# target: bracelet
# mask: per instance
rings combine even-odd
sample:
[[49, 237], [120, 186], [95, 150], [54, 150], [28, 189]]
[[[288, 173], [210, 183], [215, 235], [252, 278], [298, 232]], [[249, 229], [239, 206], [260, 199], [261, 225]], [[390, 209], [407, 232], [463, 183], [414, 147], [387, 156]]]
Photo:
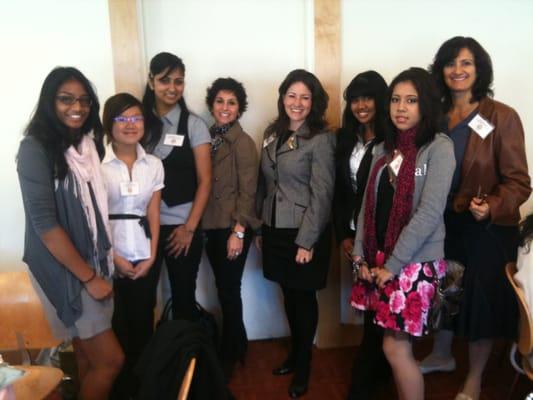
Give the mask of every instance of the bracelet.
[[90, 282], [91, 281], [95, 278], [96, 278], [96, 272], [93, 268], [92, 273], [92, 275], [86, 280], [85, 281], [81, 280], [81, 281], [84, 285]]

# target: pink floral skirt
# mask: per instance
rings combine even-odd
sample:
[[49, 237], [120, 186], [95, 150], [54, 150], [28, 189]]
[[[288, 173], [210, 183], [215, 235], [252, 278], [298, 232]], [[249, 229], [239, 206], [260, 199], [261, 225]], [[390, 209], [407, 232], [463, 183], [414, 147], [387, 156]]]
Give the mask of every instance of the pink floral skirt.
[[375, 284], [361, 280], [353, 283], [350, 302], [353, 307], [360, 310], [368, 310], [375, 311], [374, 323], [381, 327], [395, 331], [402, 331], [418, 337], [428, 333], [427, 320], [437, 286], [437, 279], [434, 275], [430, 263], [434, 267], [439, 279], [445, 277], [446, 267], [446, 262], [442, 259], [436, 261], [420, 263], [412, 263], [404, 266], [399, 275], [387, 282], [384, 288], [380, 290]]

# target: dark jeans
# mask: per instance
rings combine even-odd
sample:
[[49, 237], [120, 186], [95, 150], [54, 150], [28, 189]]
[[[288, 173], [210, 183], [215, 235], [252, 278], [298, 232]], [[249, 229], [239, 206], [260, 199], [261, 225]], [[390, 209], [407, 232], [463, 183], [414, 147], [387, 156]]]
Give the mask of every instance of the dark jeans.
[[128, 399], [136, 393], [139, 383], [133, 371], [139, 357], [153, 334], [154, 320], [154, 310], [156, 303], [156, 291], [159, 275], [159, 266], [153, 265], [145, 277], [134, 280], [127, 278], [114, 278], [114, 309], [112, 321], [112, 327], [125, 354], [125, 363], [113, 386], [111, 399]]
[[309, 373], [312, 354], [312, 346], [317, 327], [318, 319], [318, 304], [315, 290], [311, 290], [291, 289], [284, 286], [281, 286], [283, 292], [285, 309], [291, 333], [291, 351], [289, 355], [289, 362], [293, 364], [296, 372], [305, 373]]
[[157, 257], [155, 263], [160, 268], [164, 258], [167, 269], [171, 288], [172, 302], [172, 311], [173, 319], [183, 319], [191, 321], [195, 320], [197, 313], [195, 293], [196, 289], [196, 283], [202, 251], [203, 243], [203, 233], [197, 229], [194, 235], [187, 256], [182, 253], [179, 257], [170, 256], [166, 247], [168, 237], [178, 225], [162, 225], [160, 228], [160, 234]]
[[252, 239], [252, 233], [247, 231], [243, 240], [243, 249], [240, 255], [234, 260], [228, 260], [227, 255], [227, 244], [228, 238], [231, 233], [231, 228], [225, 229], [213, 229], [205, 231], [207, 237], [206, 252], [214, 274], [218, 291], [218, 296], [222, 311], [223, 321], [221, 345], [221, 357], [223, 361], [233, 362], [244, 359], [247, 348], [247, 336], [243, 320], [243, 310], [241, 294], [241, 284], [243, 272], [248, 252]]
[[392, 375], [391, 368], [382, 350], [384, 333], [383, 329], [374, 324], [373, 320], [375, 313], [368, 311], [364, 313], [364, 329], [362, 341], [357, 351], [352, 368], [352, 380], [348, 395], [348, 400], [364, 400], [373, 398], [381, 382], [389, 380]]

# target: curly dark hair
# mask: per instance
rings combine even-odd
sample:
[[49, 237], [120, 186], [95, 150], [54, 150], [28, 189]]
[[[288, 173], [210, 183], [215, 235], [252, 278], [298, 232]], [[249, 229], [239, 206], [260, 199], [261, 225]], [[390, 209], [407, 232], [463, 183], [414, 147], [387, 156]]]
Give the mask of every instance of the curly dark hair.
[[297, 69], [290, 72], [281, 84], [278, 90], [279, 95], [277, 104], [278, 112], [278, 116], [267, 128], [265, 132], [265, 136], [269, 136], [277, 132], [279, 133], [287, 131], [290, 123], [288, 115], [286, 114], [283, 100], [286, 93], [290, 86], [295, 83], [300, 82], [304, 84], [311, 93], [312, 104], [310, 112], [306, 119], [306, 123], [312, 135], [316, 134], [323, 130], [327, 125], [325, 114], [328, 104], [329, 97], [317, 77], [313, 74], [303, 69]]
[[[50, 155], [54, 164], [54, 176], [59, 179], [64, 179], [69, 169], [64, 154], [67, 148], [80, 142], [83, 136], [92, 132], [99, 156], [102, 158], [104, 153], [103, 138], [103, 130], [99, 115], [99, 101], [91, 83], [79, 70], [73, 67], [56, 67], [48, 74], [43, 83], [36, 108], [23, 134], [35, 137]], [[64, 82], [75, 80], [83, 86], [91, 100], [89, 115], [83, 125], [77, 133], [73, 135], [57, 116], [56, 109], [56, 96], [59, 89]]]
[[247, 95], [244, 87], [242, 83], [230, 77], [225, 78], [219, 78], [215, 80], [212, 84], [207, 90], [207, 94], [205, 100], [209, 110], [211, 113], [213, 106], [216, 97], [220, 91], [225, 91], [232, 92], [236, 97], [238, 102], [239, 110], [239, 118], [247, 109]]
[[[403, 82], [411, 82], [417, 91], [419, 110], [421, 118], [416, 135], [416, 144], [417, 148], [421, 148], [425, 144], [431, 142], [441, 127], [442, 119], [441, 105], [438, 91], [434, 81], [429, 73], [424, 69], [416, 67], [412, 67], [404, 71], [394, 78], [389, 87], [387, 95], [387, 104], [390, 104], [391, 98], [396, 85]], [[390, 106], [388, 119], [390, 128], [385, 132], [385, 147], [389, 153], [395, 149], [395, 137], [398, 130], [393, 128], [393, 124], [390, 118]]]
[[452, 99], [450, 91], [445, 82], [443, 72], [446, 65], [454, 60], [462, 49], [466, 48], [473, 54], [476, 71], [476, 80], [472, 89], [472, 97], [471, 102], [476, 102], [487, 96], [493, 97], [493, 91], [491, 87], [493, 82], [493, 70], [491, 58], [485, 49], [474, 39], [470, 37], [457, 36], [448, 40], [442, 44], [436, 54], [432, 65], [429, 66], [429, 70], [434, 78], [441, 93], [444, 108], [444, 112], [449, 111], [452, 105]]
[[[161, 138], [163, 125], [159, 117], [154, 111], [156, 107], [155, 93], [147, 82], [142, 101], [145, 118], [145, 130], [146, 144], [149, 149], [153, 150]], [[185, 76], [185, 66], [182, 59], [171, 53], [167, 52], [162, 52], [157, 54], [151, 59], [149, 67], [149, 79], [153, 79], [158, 74], [165, 72], [165, 76], [176, 70], [181, 71]], [[178, 101], [181, 110], [188, 110], [183, 95]]]
[[336, 151], [339, 156], [352, 151], [355, 145], [361, 138], [365, 128], [357, 119], [354, 115], [351, 109], [351, 102], [360, 97], [368, 97], [374, 99], [375, 113], [373, 121], [374, 132], [377, 142], [383, 141], [384, 135], [387, 128], [387, 113], [385, 100], [388, 86], [382, 76], [375, 71], [370, 70], [361, 73], [355, 76], [346, 88], [343, 95], [346, 104], [345, 105], [342, 116], [342, 124], [337, 133], [337, 146]]
[[[113, 119], [132, 107], [138, 107], [142, 114], [143, 110], [141, 101], [129, 93], [119, 93], [108, 98], [104, 105], [102, 121], [105, 135], [110, 143], [112, 140], [112, 131], [114, 122]], [[144, 135], [142, 139], [144, 141]]]

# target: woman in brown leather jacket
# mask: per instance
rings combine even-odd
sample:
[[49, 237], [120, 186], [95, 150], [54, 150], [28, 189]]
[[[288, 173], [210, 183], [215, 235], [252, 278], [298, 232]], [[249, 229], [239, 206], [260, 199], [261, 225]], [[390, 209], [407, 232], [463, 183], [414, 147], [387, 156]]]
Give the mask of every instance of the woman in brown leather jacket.
[[[515, 339], [517, 331], [517, 308], [512, 290], [505, 277], [504, 268], [506, 263], [516, 259], [518, 239], [519, 206], [528, 199], [531, 190], [524, 145], [524, 134], [520, 118], [514, 109], [492, 99], [491, 85], [493, 78], [491, 58], [478, 42], [468, 37], [454, 37], [443, 44], [437, 52], [431, 70], [442, 91], [444, 112], [447, 116], [447, 124], [444, 129], [453, 140], [457, 165], [453, 178], [445, 216], [446, 230], [445, 254], [447, 259], [456, 259], [466, 266], [463, 280], [464, 296], [460, 312], [456, 321], [455, 334], [469, 338], [469, 371], [461, 391], [455, 399], [479, 399], [481, 388], [481, 377], [492, 348], [493, 338]], [[451, 330], [438, 333], [433, 351], [420, 365], [424, 373], [440, 370], [455, 370], [455, 362], [451, 354], [451, 345], [453, 334]]]
[[242, 128], [238, 120], [247, 109], [247, 96], [242, 84], [231, 78], [218, 78], [207, 90], [206, 103], [216, 123], [210, 129], [212, 140], [211, 152], [213, 169], [213, 182], [209, 199], [202, 220], [202, 225], [207, 237], [206, 252], [214, 273], [223, 316], [221, 351], [221, 357], [227, 380], [231, 377], [234, 364], [238, 361], [244, 362], [247, 346], [247, 336], [243, 320], [243, 313], [241, 295], [241, 281], [253, 230], [259, 227], [260, 223], [256, 217], [255, 204], [258, 170], [258, 157], [255, 142]]

